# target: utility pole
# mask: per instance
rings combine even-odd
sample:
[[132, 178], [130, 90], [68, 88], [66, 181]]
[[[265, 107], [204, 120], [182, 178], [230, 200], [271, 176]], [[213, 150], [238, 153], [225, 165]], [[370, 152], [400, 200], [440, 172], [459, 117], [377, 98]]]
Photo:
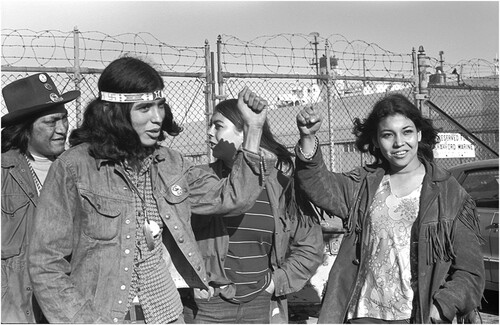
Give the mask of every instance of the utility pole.
[[[314, 57], [312, 65], [315, 65], [316, 75], [319, 75], [319, 71], [318, 52], [318, 41], [319, 33], [317, 32], [311, 32], [309, 35], [314, 37], [314, 42], [312, 43], [314, 46], [314, 51], [315, 57]], [[317, 79], [317, 83], [319, 86], [319, 79]]]

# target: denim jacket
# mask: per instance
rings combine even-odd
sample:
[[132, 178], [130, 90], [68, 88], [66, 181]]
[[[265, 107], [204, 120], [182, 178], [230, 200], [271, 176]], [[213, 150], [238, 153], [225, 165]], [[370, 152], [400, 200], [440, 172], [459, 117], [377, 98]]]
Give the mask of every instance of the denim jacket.
[[[286, 210], [283, 192], [290, 179], [277, 169], [273, 168], [266, 182], [266, 186], [275, 223], [275, 230], [272, 250], [271, 264], [273, 273], [272, 277], [275, 285], [275, 291], [271, 306], [271, 311], [278, 307], [279, 315], [272, 318], [272, 323], [288, 323], [288, 315], [286, 295], [300, 290], [308, 281], [322, 262], [324, 245], [322, 232], [320, 224], [307, 220], [299, 222], [297, 216], [289, 216]], [[220, 214], [211, 218], [194, 215], [192, 219], [193, 229], [203, 257], [211, 286], [215, 287], [215, 294], [219, 293], [218, 287], [228, 285], [221, 293], [226, 297], [231, 298], [235, 290], [231, 282], [226, 276], [224, 269], [224, 262], [229, 248], [229, 236]], [[220, 176], [222, 175], [223, 162], [220, 160], [202, 167]]]
[[25, 157], [17, 150], [13, 149], [1, 154], [2, 172], [1, 176], [2, 186], [1, 195], [2, 221], [1, 225], [2, 241], [2, 275], [1, 279], [2, 289], [2, 308], [1, 319], [2, 323], [35, 323], [35, 317], [32, 302], [33, 292], [27, 266], [27, 253], [34, 213], [38, 198], [38, 194]]
[[[53, 162], [41, 194], [38, 208], [36, 212], [33, 237], [30, 247], [29, 268], [37, 298], [48, 321], [59, 323], [101, 323], [122, 322], [127, 312], [127, 300], [132, 277], [135, 241], [135, 209], [133, 193], [124, 176], [124, 168], [109, 161], [90, 157], [88, 153], [88, 144], [81, 144], [68, 150]], [[162, 147], [155, 152], [151, 170], [153, 193], [161, 217], [166, 227], [164, 231], [164, 242], [177, 269], [188, 285], [207, 289], [206, 271], [191, 228], [190, 217], [193, 212], [200, 214], [229, 213], [239, 214], [249, 209], [256, 200], [268, 173], [265, 166], [274, 162], [266, 162], [261, 155], [242, 150], [238, 152], [236, 166], [229, 178], [223, 180], [196, 167], [176, 151]]]
[[[456, 315], [464, 316], [479, 306], [484, 287], [484, 265], [480, 246], [482, 238], [480, 234], [479, 222], [474, 202], [466, 192], [448, 172], [433, 163], [423, 161], [426, 171], [422, 185], [418, 216], [411, 229], [412, 242], [418, 242], [415, 249], [418, 261], [411, 267], [417, 270], [417, 288], [414, 298], [414, 323], [431, 323], [429, 313], [433, 303], [439, 304], [444, 316], [451, 322]], [[341, 323], [346, 321], [347, 310], [353, 297], [353, 289], [358, 278], [360, 263], [364, 254], [362, 242], [368, 240], [368, 231], [364, 231], [367, 213], [373, 200], [374, 195], [385, 173], [383, 166], [375, 165], [357, 168], [347, 173], [332, 173], [327, 170], [320, 149], [310, 160], [306, 160], [296, 147], [297, 178], [300, 186], [314, 203], [332, 215], [342, 218], [346, 231], [338, 255], [330, 273], [318, 323]]]

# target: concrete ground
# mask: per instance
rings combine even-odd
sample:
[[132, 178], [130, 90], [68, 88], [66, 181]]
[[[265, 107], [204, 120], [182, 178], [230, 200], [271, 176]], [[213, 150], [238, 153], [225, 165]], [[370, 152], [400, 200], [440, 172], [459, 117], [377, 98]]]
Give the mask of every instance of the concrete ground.
[[[291, 304], [289, 307], [290, 312], [289, 319], [290, 317], [289, 324], [316, 324], [317, 322], [320, 308], [320, 304]], [[494, 291], [485, 291], [480, 314], [483, 324], [500, 324], [499, 311], [499, 293]]]

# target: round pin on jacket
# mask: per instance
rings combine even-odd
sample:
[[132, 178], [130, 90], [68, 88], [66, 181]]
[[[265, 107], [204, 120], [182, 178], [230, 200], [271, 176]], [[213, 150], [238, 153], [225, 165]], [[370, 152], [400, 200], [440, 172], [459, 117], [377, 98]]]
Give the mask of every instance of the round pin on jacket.
[[176, 196], [180, 196], [182, 195], [184, 191], [183, 191], [182, 187], [177, 184], [176, 184], [171, 187], [171, 192]]
[[47, 82], [47, 76], [44, 74], [40, 74], [39, 76], [39, 80], [43, 83]]

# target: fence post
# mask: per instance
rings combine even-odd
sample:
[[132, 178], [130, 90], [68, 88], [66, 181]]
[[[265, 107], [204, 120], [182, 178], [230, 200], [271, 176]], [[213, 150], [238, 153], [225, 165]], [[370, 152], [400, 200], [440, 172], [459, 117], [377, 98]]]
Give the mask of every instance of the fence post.
[[[423, 46], [420, 46], [417, 57], [418, 65], [418, 94], [416, 94], [416, 99], [418, 104], [417, 106], [421, 111], [424, 116], [428, 116], [428, 108], [422, 103], [429, 98], [428, 81], [428, 74], [427, 69], [429, 66], [427, 63], [428, 58], [425, 53]], [[427, 112], [422, 111], [426, 108]]]
[[[79, 31], [77, 26], [75, 26], [73, 31], [74, 41], [74, 57], [73, 76], [73, 80], [75, 84], [75, 90], [81, 91], [80, 82], [81, 84], [82, 77], [80, 64], [79, 51], [80, 53], [79, 44]], [[75, 101], [75, 105], [76, 109], [75, 113], [76, 115], [76, 126], [79, 127], [81, 122], [83, 118], [83, 110], [81, 107], [82, 105], [81, 96], [78, 96]]]
[[[212, 105], [213, 103], [212, 98], [213, 94], [212, 91], [213, 77], [211, 67], [211, 55], [210, 48], [208, 40], [205, 40], [205, 73], [206, 77], [205, 84], [205, 119], [206, 125], [205, 132], [210, 125], [210, 117], [212, 113], [213, 109]], [[206, 134], [207, 162], [210, 163], [211, 161], [211, 157], [209, 141], [207, 132], [204, 133]]]
[[218, 35], [217, 42], [217, 75], [218, 91], [218, 95], [215, 95], [215, 99], [220, 100], [225, 100], [227, 97], [224, 86], [225, 81], [222, 72], [222, 65], [221, 61], [222, 53], [221, 47], [222, 41], [221, 35]]
[[212, 115], [214, 109], [216, 105], [216, 100], [217, 98], [216, 93], [215, 70], [215, 62], [214, 51], [210, 52], [210, 56], [211, 62], [210, 60], [212, 76], [211, 85], [211, 89], [212, 111], [210, 112]]
[[336, 171], [335, 166], [335, 147], [334, 134], [332, 129], [333, 123], [334, 114], [333, 110], [332, 93], [331, 89], [332, 87], [332, 75], [330, 61], [330, 50], [329, 45], [327, 40], [325, 44], [326, 60], [326, 70], [328, 79], [327, 80], [327, 92], [328, 114], [328, 129], [330, 148], [330, 171], [334, 172]]
[[418, 67], [417, 56], [416, 52], [415, 47], [412, 47], [412, 63], [413, 83], [413, 94], [414, 104], [418, 107], [419, 103], [418, 105], [417, 95], [419, 91], [419, 80]]

